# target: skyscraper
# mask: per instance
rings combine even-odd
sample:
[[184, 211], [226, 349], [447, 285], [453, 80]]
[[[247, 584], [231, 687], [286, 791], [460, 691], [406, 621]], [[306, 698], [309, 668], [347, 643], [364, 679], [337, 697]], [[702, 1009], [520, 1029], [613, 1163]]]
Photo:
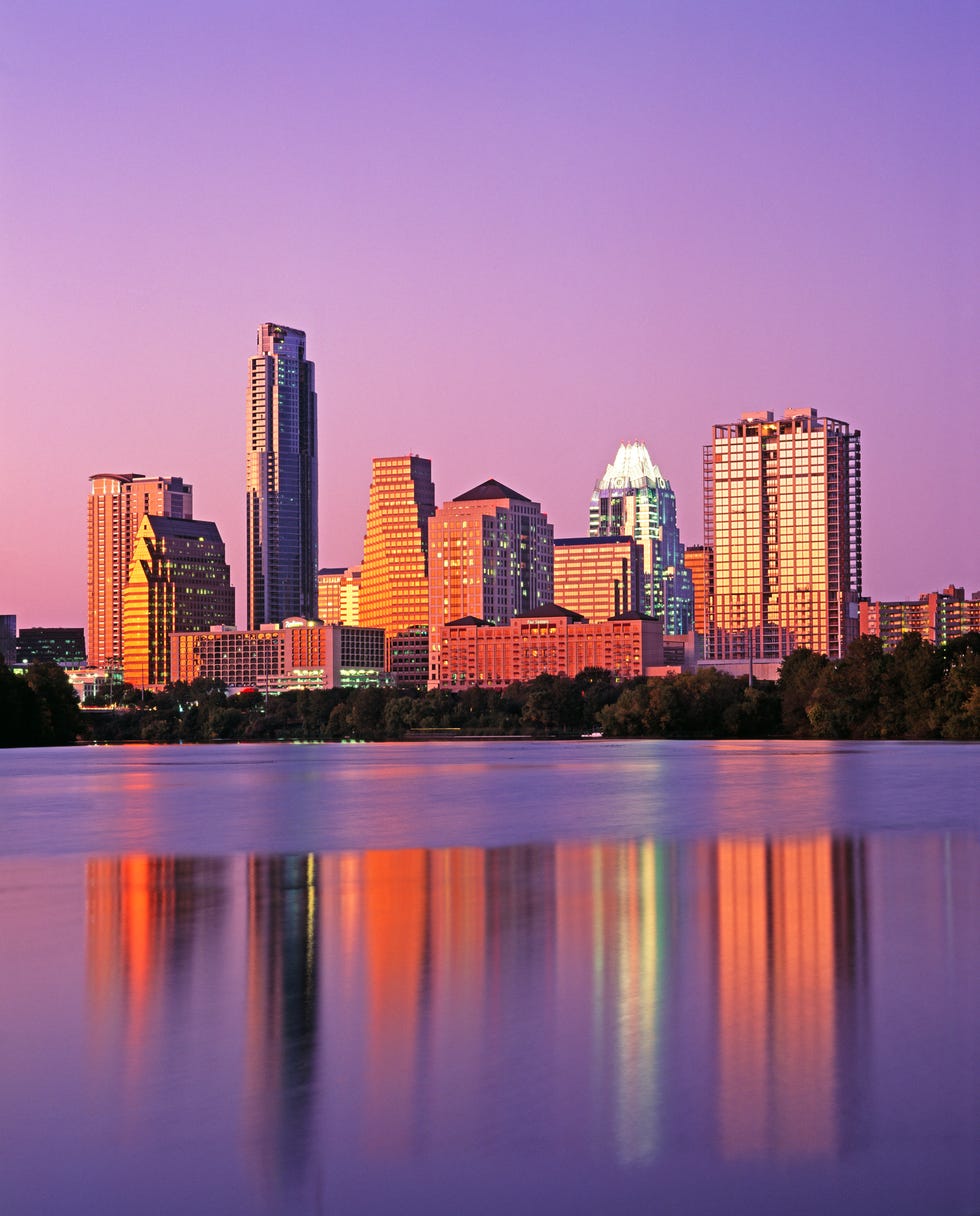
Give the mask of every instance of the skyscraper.
[[91, 476], [88, 504], [88, 589], [87, 654], [90, 667], [121, 666], [123, 651], [123, 594], [128, 578], [137, 529], [144, 514], [190, 520], [192, 513], [192, 487], [178, 478], [147, 478], [138, 473], [118, 474], [103, 473]]
[[258, 330], [256, 354], [250, 358], [247, 398], [247, 616], [249, 629], [292, 616], [315, 617], [317, 609], [317, 404], [313, 363], [306, 358], [305, 332], [266, 322]]
[[556, 539], [554, 543], [554, 600], [557, 605], [582, 615], [588, 622], [602, 622], [624, 614], [640, 612], [640, 600], [643, 587], [643, 557], [641, 545], [630, 535]]
[[170, 637], [171, 633], [208, 629], [213, 625], [234, 624], [234, 593], [221, 537], [214, 522], [144, 515], [138, 528], [129, 579], [123, 596], [123, 672], [125, 681], [139, 687], [163, 685], [170, 680]]
[[795, 648], [805, 647], [837, 659], [858, 634], [858, 603], [861, 593], [860, 433], [839, 420], [818, 417], [815, 408], [786, 409], [783, 419], [774, 420], [772, 412], [745, 413], [737, 423], [715, 425], [712, 443], [703, 448], [705, 543], [713, 552], [713, 581], [704, 654], [707, 659], [781, 659]]
[[430, 460], [414, 455], [374, 459], [373, 463], [360, 587], [359, 619], [362, 626], [384, 628], [386, 639], [386, 666], [398, 683], [424, 685], [428, 675], [428, 520], [435, 512], [435, 493]]
[[439, 680], [439, 631], [443, 624], [469, 616], [489, 624], [502, 624], [521, 612], [530, 611], [553, 600], [553, 528], [538, 504], [492, 479], [440, 506], [429, 521], [429, 625], [430, 681]]
[[693, 584], [684, 564], [684, 551], [676, 521], [676, 499], [669, 483], [651, 459], [644, 443], [631, 442], [621, 444], [614, 461], [595, 485], [590, 508], [590, 535], [595, 536], [629, 535], [640, 543], [643, 551], [644, 581], [641, 610], [664, 621], [664, 634], [685, 634], [693, 627]]

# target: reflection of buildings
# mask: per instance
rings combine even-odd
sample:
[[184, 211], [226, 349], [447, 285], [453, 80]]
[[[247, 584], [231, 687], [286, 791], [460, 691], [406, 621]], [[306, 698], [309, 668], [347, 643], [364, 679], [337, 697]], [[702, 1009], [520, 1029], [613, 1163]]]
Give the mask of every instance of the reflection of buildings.
[[111, 1035], [118, 1030], [126, 1044], [127, 1061], [141, 1065], [150, 1045], [152, 1026], [163, 1022], [186, 991], [192, 956], [212, 950], [212, 936], [222, 920], [214, 916], [215, 905], [223, 915], [225, 862], [219, 859], [185, 859], [134, 854], [122, 858], [89, 860], [86, 864], [87, 958], [89, 997], [97, 1032], [108, 1053]]
[[725, 1156], [826, 1155], [841, 1149], [841, 1110], [853, 1111], [854, 1102], [844, 1102], [838, 1088], [853, 1078], [861, 1026], [867, 952], [863, 845], [822, 836], [802, 840], [768, 841], [745, 839], [719, 841], [716, 846], [718, 1118], [721, 1150]]
[[247, 869], [246, 1021], [246, 1132], [258, 1156], [272, 1152], [269, 1174], [288, 1173], [304, 1165], [309, 1149], [316, 1053], [318, 960], [316, 864], [311, 854], [248, 858]]

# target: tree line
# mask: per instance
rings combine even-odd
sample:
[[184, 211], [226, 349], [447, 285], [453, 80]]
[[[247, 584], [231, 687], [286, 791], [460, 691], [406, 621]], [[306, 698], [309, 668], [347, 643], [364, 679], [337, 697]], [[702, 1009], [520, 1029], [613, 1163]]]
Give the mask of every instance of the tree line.
[[571, 677], [546, 675], [501, 689], [475, 687], [460, 691], [375, 688], [294, 691], [267, 697], [253, 691], [230, 696], [221, 684], [207, 681], [174, 684], [155, 694], [123, 686], [114, 708], [81, 713], [64, 673], [52, 663], [33, 664], [24, 678], [0, 666], [0, 744], [14, 746], [91, 741], [202, 742], [280, 740], [326, 741], [508, 736], [573, 738], [600, 732], [607, 737], [913, 739], [980, 740], [980, 633], [971, 633], [938, 648], [911, 633], [890, 653], [877, 637], [862, 637], [852, 644], [845, 658], [836, 662], [802, 648], [783, 662], [778, 682], [755, 681], [705, 667], [696, 672], [616, 683], [609, 672], [594, 667]]

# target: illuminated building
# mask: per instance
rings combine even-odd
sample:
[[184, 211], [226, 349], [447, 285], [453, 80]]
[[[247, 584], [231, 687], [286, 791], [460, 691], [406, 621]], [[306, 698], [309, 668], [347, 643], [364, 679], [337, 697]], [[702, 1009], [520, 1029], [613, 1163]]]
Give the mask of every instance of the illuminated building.
[[192, 515], [192, 488], [179, 478], [147, 478], [138, 473], [120, 474], [101, 473], [91, 476], [88, 504], [88, 577], [87, 658], [92, 667], [121, 666], [123, 650], [123, 594], [127, 582], [138, 526], [144, 515], [190, 519]]
[[355, 626], [360, 624], [360, 600], [361, 566], [346, 568], [324, 568], [317, 572], [318, 611], [316, 616], [325, 624], [341, 624]]
[[980, 592], [975, 592], [970, 600], [966, 600], [964, 589], [950, 585], [939, 592], [925, 593], [916, 601], [892, 602], [878, 602], [862, 599], [859, 606], [860, 634], [882, 637], [886, 650], [894, 649], [905, 633], [918, 632], [924, 640], [936, 645], [942, 645], [951, 640], [972, 631], [980, 631]]
[[713, 555], [709, 546], [697, 545], [685, 547], [685, 565], [691, 574], [693, 589], [694, 604], [693, 627], [696, 632], [703, 635], [707, 632], [708, 609], [713, 586]]
[[214, 522], [145, 515], [138, 526], [130, 573], [123, 597], [123, 679], [137, 687], [161, 686], [170, 681], [170, 636], [173, 632], [206, 629], [215, 624], [234, 623], [234, 592], [220, 534]]
[[34, 627], [20, 630], [17, 640], [17, 662], [24, 664], [37, 660], [52, 661], [65, 668], [83, 667], [86, 663], [85, 638], [83, 628], [54, 628]]
[[817, 417], [816, 409], [787, 409], [783, 418], [775, 421], [771, 412], [745, 413], [738, 422], [714, 426], [712, 443], [704, 448], [704, 498], [705, 544], [713, 551], [714, 583], [705, 649], [706, 660], [779, 659], [801, 646], [836, 659], [842, 656], [858, 631], [858, 605], [861, 589], [860, 432], [835, 419]]
[[281, 625], [266, 624], [255, 630], [239, 630], [228, 627], [214, 627], [207, 631], [176, 633], [171, 637], [171, 668], [174, 679], [189, 683], [199, 678], [220, 681], [231, 689], [252, 688], [271, 695], [293, 689], [317, 689], [374, 685], [383, 681], [384, 651], [384, 631], [340, 625], [323, 625], [300, 618], [289, 618]]
[[429, 522], [429, 612], [430, 682], [440, 680], [439, 631], [443, 623], [469, 616], [490, 624], [501, 624], [518, 613], [530, 611], [553, 600], [553, 528], [538, 504], [492, 479], [440, 506]]
[[425, 685], [428, 672], [428, 521], [435, 512], [435, 493], [429, 460], [415, 455], [373, 459], [360, 587], [359, 624], [384, 629], [386, 638], [386, 665], [398, 684]]
[[693, 626], [693, 592], [690, 574], [684, 567], [684, 551], [676, 521], [676, 499], [670, 484], [652, 461], [645, 445], [639, 441], [621, 444], [614, 461], [595, 485], [590, 508], [590, 534], [594, 536], [631, 535], [642, 547], [644, 583], [639, 610], [663, 620], [665, 634], [686, 634]]
[[575, 613], [550, 603], [530, 612], [515, 615], [507, 625], [492, 625], [469, 616], [440, 627], [439, 668], [433, 667], [430, 687], [457, 688], [478, 685], [501, 687], [516, 681], [528, 681], [542, 674], [574, 676], [588, 667], [604, 668], [621, 680], [647, 675], [663, 665], [663, 638], [661, 622], [636, 612], [603, 622], [587, 622]]
[[639, 611], [644, 584], [642, 547], [633, 537], [624, 535], [561, 539], [554, 540], [554, 600], [561, 606], [581, 615], [586, 621], [605, 621], [626, 611]]
[[248, 577], [247, 623], [250, 628], [298, 615], [308, 618], [316, 616], [317, 524], [317, 402], [314, 364], [306, 358], [305, 332], [266, 322], [258, 330], [258, 352], [250, 358], [247, 397], [246, 533]]

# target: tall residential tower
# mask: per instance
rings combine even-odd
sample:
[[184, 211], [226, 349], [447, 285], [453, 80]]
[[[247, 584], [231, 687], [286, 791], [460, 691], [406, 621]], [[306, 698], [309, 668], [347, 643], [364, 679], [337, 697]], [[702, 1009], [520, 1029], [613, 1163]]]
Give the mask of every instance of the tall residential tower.
[[249, 629], [295, 616], [315, 618], [317, 610], [317, 403], [314, 364], [306, 358], [306, 334], [302, 331], [266, 322], [257, 333], [258, 352], [250, 358], [247, 398], [247, 617]]
[[839, 420], [818, 417], [815, 409], [795, 408], [776, 421], [772, 412], [745, 413], [737, 423], [714, 425], [712, 443], [703, 448], [705, 543], [713, 555], [713, 586], [709, 601], [705, 659], [780, 660], [797, 647], [806, 647], [836, 660], [858, 634], [858, 605], [861, 595], [861, 494], [860, 433]]

